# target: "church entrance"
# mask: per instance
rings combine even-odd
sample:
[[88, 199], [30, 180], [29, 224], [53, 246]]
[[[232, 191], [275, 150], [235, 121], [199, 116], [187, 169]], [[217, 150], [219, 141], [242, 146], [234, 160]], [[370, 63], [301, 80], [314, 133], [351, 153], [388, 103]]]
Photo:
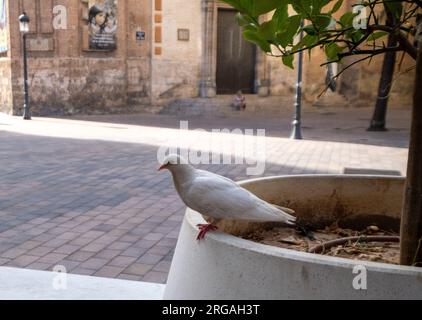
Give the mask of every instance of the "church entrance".
[[217, 65], [216, 76], [217, 94], [233, 94], [240, 90], [244, 93], [248, 94], [255, 93], [255, 68], [256, 46], [243, 38], [242, 34], [242, 30], [237, 24], [235, 20], [236, 11], [225, 9], [218, 9], [218, 14], [217, 53]]

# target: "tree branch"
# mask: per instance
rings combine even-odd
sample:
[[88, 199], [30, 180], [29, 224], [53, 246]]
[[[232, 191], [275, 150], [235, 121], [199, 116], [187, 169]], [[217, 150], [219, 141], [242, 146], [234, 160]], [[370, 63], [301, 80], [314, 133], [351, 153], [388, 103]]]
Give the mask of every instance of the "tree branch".
[[[401, 31], [397, 35], [399, 43], [403, 50], [407, 53], [415, 60], [416, 60], [417, 56], [417, 50], [406, 37]], [[367, 27], [373, 30], [385, 31], [389, 33], [390, 33], [394, 32], [394, 28], [386, 26], [380, 25], [374, 25]]]
[[404, 51], [404, 48], [400, 47], [402, 46], [399, 46], [395, 47], [388, 47], [379, 49], [371, 50], [355, 50], [343, 53], [339, 53], [337, 57], [341, 58], [348, 56], [357, 55], [362, 55], [366, 54], [371, 55], [376, 55], [388, 52], [393, 52]]
[[401, 33], [399, 33], [398, 38], [399, 43], [400, 45], [406, 53], [408, 53], [415, 61], [417, 58], [417, 48], [413, 46], [405, 36]]

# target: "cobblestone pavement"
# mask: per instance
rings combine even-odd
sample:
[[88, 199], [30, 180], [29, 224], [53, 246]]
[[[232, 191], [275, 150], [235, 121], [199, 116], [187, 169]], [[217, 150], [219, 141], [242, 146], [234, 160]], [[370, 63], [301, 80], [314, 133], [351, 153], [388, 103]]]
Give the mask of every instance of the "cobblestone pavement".
[[[175, 192], [170, 176], [167, 172], [157, 172], [157, 150], [161, 145], [200, 148], [217, 153], [215, 145], [233, 150], [241, 143], [249, 145], [257, 141], [265, 141], [267, 161], [263, 176], [286, 174], [362, 172], [385, 172], [404, 175], [406, 165], [409, 121], [409, 111], [391, 109], [389, 116], [390, 132], [365, 132], [371, 109], [344, 109], [339, 110], [321, 110], [305, 112], [303, 133], [307, 140], [295, 141], [287, 139], [290, 129], [290, 112], [277, 119], [235, 117], [207, 119], [201, 118], [188, 119], [191, 128], [215, 129], [220, 128], [266, 128], [268, 137], [264, 140], [255, 140], [251, 137], [194, 131], [179, 131], [179, 118], [153, 115], [105, 116], [90, 116], [68, 119], [35, 118], [31, 121], [24, 121], [17, 117], [0, 116], [0, 265], [52, 271], [55, 265], [64, 265], [70, 273], [164, 283], [167, 277], [185, 208]], [[237, 180], [247, 178], [246, 169], [249, 165], [213, 165], [200, 165], [200, 167]]]

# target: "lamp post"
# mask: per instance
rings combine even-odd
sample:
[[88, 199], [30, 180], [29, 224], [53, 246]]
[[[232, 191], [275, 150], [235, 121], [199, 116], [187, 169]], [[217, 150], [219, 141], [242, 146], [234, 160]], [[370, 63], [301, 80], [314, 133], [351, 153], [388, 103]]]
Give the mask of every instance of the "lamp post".
[[27, 16], [25, 12], [24, 12], [19, 16], [20, 28], [20, 32], [22, 33], [23, 37], [23, 58], [24, 80], [24, 104], [23, 109], [24, 111], [23, 116], [24, 120], [31, 120], [29, 101], [28, 78], [28, 74], [27, 53], [26, 38], [29, 31], [29, 24], [30, 20], [28, 16]]
[[[298, 56], [298, 70], [296, 87], [295, 108], [295, 112], [292, 124], [292, 132], [290, 138], [300, 140], [302, 139], [301, 127], [302, 95], [302, 84], [303, 62], [303, 51], [299, 51]], [[303, 31], [301, 31], [300, 36], [300, 42], [303, 38]], [[303, 30], [304, 22], [302, 19], [301, 26]]]

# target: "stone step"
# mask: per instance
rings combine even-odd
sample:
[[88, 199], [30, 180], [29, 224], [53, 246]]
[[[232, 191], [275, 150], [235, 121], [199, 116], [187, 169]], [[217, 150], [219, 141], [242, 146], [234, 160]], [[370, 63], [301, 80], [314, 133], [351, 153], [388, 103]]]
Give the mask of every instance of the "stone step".
[[234, 99], [234, 95], [222, 95], [212, 98], [195, 98], [175, 100], [163, 108], [160, 112], [162, 114], [182, 116], [201, 116], [205, 115], [220, 116], [232, 116], [236, 115], [243, 116], [249, 116], [257, 114], [265, 116], [266, 115], [273, 115], [292, 108], [294, 97], [277, 96], [265, 97], [259, 97], [256, 95], [245, 95], [246, 101], [246, 109], [241, 112], [232, 107]]
[[336, 92], [328, 91], [312, 105], [315, 107], [322, 108], [345, 107], [351, 107], [350, 103], [347, 98]]

